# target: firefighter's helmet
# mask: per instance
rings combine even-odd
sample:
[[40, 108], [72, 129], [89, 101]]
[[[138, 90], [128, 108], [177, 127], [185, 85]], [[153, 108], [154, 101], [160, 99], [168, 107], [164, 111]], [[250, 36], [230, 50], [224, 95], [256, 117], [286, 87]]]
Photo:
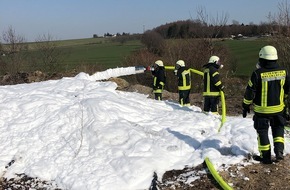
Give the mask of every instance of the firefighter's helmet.
[[164, 66], [163, 61], [159, 60], [158, 60], [154, 63], [157, 65], [161, 67], [163, 67]]
[[220, 58], [217, 56], [211, 56], [209, 59], [208, 63], [214, 63], [218, 65], [220, 69], [224, 67], [223, 66], [220, 61]]
[[218, 56], [211, 56], [209, 59], [208, 63], [218, 63], [220, 59]]
[[261, 58], [267, 60], [278, 60], [278, 57], [276, 48], [272, 46], [268, 45], [266, 46], [265, 46], [262, 48], [261, 49], [259, 53], [259, 58]]
[[185, 62], [182, 60], [178, 60], [176, 63], [176, 65], [179, 65], [181, 67], [185, 67]]

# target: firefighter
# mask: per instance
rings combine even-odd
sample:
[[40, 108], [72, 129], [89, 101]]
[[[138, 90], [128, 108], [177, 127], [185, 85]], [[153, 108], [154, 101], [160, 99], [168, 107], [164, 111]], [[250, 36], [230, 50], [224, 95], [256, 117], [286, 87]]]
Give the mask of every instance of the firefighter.
[[182, 60], [178, 60], [176, 63], [174, 73], [177, 76], [178, 80], [178, 85], [179, 101], [180, 105], [185, 106], [190, 106], [190, 100], [189, 96], [191, 88], [191, 75], [190, 70], [186, 67], [185, 66], [185, 62]]
[[281, 67], [277, 64], [278, 57], [276, 48], [268, 45], [260, 49], [259, 56], [259, 61], [257, 65], [257, 69], [253, 71], [253, 72], [246, 88], [242, 105], [243, 109], [243, 117], [245, 118], [250, 111], [250, 105], [253, 105], [254, 117], [253, 115], [254, 127], [257, 133], [259, 156], [254, 156], [254, 159], [264, 164], [272, 164], [271, 153], [271, 146], [268, 135], [269, 126], [271, 127], [274, 146], [274, 152], [276, 157], [276, 161], [283, 160], [284, 142], [284, 126], [286, 122], [284, 115], [285, 106], [284, 101], [287, 98], [289, 89], [289, 77], [288, 72], [285, 68]]
[[151, 69], [151, 70], [153, 77], [153, 92], [156, 100], [162, 100], [162, 92], [163, 92], [166, 80], [164, 64], [163, 65], [163, 61], [159, 60], [157, 60], [153, 65], [153, 69]]
[[209, 59], [208, 63], [203, 66], [204, 78], [203, 76], [204, 86], [203, 94], [204, 100], [204, 111], [207, 112], [211, 112], [215, 114], [218, 114], [218, 107], [220, 95], [220, 91], [223, 90], [224, 87], [220, 79], [220, 75], [218, 71], [218, 69], [222, 68], [223, 66], [220, 62], [220, 58], [217, 56], [211, 56]]

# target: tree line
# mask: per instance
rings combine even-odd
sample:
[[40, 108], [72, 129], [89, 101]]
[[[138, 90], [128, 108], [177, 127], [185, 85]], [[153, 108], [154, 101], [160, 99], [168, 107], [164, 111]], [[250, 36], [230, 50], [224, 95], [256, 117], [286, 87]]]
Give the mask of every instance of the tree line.
[[267, 23], [265, 22], [258, 25], [252, 23], [247, 25], [243, 24], [239, 24], [236, 20], [233, 24], [220, 26], [216, 26], [212, 24], [205, 23], [200, 20], [186, 20], [184, 21], [178, 21], [162, 25], [155, 28], [153, 30], [160, 34], [163, 38], [168, 39], [175, 39], [198, 38], [206, 37], [217, 38], [228, 38], [232, 36], [238, 36], [240, 33], [244, 36], [254, 36], [275, 35], [276, 32], [272, 29], [275, 23]]

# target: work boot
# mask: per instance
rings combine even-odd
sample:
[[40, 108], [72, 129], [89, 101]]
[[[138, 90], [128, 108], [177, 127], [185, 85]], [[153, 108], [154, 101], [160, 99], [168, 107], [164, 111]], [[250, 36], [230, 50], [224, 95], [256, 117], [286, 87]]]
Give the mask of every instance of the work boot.
[[268, 151], [261, 151], [262, 153], [262, 163], [265, 164], [272, 164], [271, 155], [271, 150], [266, 150]]
[[264, 164], [272, 164], [272, 160], [270, 159], [263, 159], [262, 162]]
[[283, 154], [282, 152], [277, 152], [276, 155], [276, 161], [279, 161], [284, 159]]
[[262, 158], [261, 157], [257, 155], [253, 155], [253, 160], [257, 161], [262, 162]]
[[254, 155], [253, 158], [255, 161], [258, 161], [264, 164], [272, 164], [272, 160], [268, 158], [263, 158], [257, 155]]

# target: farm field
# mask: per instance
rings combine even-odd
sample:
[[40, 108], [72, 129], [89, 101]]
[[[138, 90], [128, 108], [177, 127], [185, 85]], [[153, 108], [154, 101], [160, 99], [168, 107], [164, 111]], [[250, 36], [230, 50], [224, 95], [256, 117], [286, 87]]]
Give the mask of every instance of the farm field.
[[[78, 39], [54, 41], [53, 43], [62, 54], [63, 57], [59, 68], [59, 72], [67, 71], [87, 67], [103, 69], [119, 67], [123, 65], [123, 61], [125, 57], [130, 55], [132, 52], [144, 47], [140, 40], [128, 40], [123, 43], [112, 38], [89, 38], [85, 39]], [[231, 60], [234, 60], [237, 67], [236, 76], [249, 76], [252, 71], [255, 67], [255, 65], [258, 60], [258, 53], [260, 48], [268, 44], [267, 40], [264, 38], [247, 38], [249, 39], [237, 40], [227, 40], [218, 42], [228, 47], [231, 54]], [[41, 57], [40, 52], [34, 48], [36, 48], [36, 43], [28, 43], [28, 53], [33, 61], [33, 57]], [[40, 62], [36, 62], [31, 68], [30, 64], [22, 64], [22, 70], [29, 72], [34, 70], [43, 68]]]
[[112, 40], [103, 39], [103, 41], [89, 41], [91, 40], [85, 41], [86, 40], [74, 41], [62, 42], [61, 44], [63, 49], [69, 52], [70, 56], [64, 60], [64, 64], [65, 64], [72, 68], [76, 67], [81, 64], [86, 65], [91, 65], [96, 64], [101, 65], [105, 68], [108, 68], [120, 66], [122, 64], [122, 60], [132, 52], [142, 47], [142, 44], [136, 40], [132, 41], [128, 41], [122, 44], [118, 42], [110, 41]]
[[241, 76], [249, 76], [251, 73], [254, 68], [255, 70], [255, 66], [258, 61], [258, 55], [259, 51], [263, 46], [268, 45], [268, 43], [267, 39], [263, 38], [260, 39], [256, 38], [248, 38], [250, 39], [236, 40], [227, 40], [222, 42], [222, 44], [226, 45], [229, 49], [231, 53], [231, 55], [236, 62], [237, 66], [237, 70], [236, 75]]
[[[127, 41], [126, 43], [122, 44], [113, 41], [109, 39], [104, 39], [86, 39], [74, 40], [62, 41], [58, 42], [61, 47], [70, 52], [70, 56], [64, 60], [64, 64], [68, 65], [70, 69], [80, 65], [95, 65], [93, 64], [101, 65], [104, 69], [108, 68], [112, 68], [122, 66], [122, 62], [125, 56], [128, 56], [133, 51], [143, 47], [143, 46], [139, 40], [131, 41]], [[236, 76], [249, 76], [258, 60], [258, 53], [260, 48], [268, 44], [267, 40], [264, 38], [248, 38], [250, 39], [236, 40], [230, 40], [222, 41], [221, 43], [229, 48], [232, 58], [236, 61], [237, 69]]]
[[[132, 52], [143, 47], [143, 46], [139, 40], [127, 40], [123, 43], [114, 39], [110, 38], [88, 38], [86, 39], [79, 39], [52, 41], [53, 46], [57, 52], [56, 56], [60, 56], [60, 64], [58, 68], [58, 72], [63, 72], [70, 71], [75, 69], [88, 67], [89, 68], [100, 68], [104, 69], [116, 67], [121, 66], [124, 59], [127, 56]], [[37, 50], [39, 43], [46, 43], [44, 42], [35, 42], [31, 43], [27, 43], [27, 51], [25, 52], [28, 58], [35, 61], [34, 66], [30, 66], [30, 64], [22, 64], [21, 69], [28, 72], [37, 69], [43, 68], [41, 57], [43, 56], [41, 51]]]

